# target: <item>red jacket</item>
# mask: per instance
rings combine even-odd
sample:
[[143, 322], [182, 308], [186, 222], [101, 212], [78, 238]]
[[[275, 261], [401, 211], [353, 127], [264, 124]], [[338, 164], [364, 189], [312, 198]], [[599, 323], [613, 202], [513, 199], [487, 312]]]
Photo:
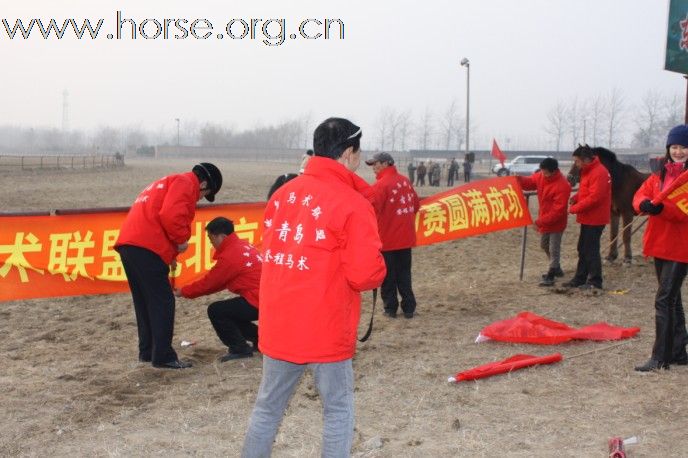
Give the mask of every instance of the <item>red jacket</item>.
[[224, 289], [241, 296], [257, 309], [259, 305], [259, 289], [262, 263], [259, 253], [256, 248], [233, 233], [227, 235], [213, 255], [213, 259], [217, 261], [210, 271], [198, 280], [181, 288], [182, 297], [193, 298], [218, 292]]
[[200, 183], [194, 172], [189, 172], [165, 177], [151, 184], [141, 192], [134, 202], [120, 230], [119, 236], [115, 246], [130, 245], [147, 249], [159, 255], [166, 264], [170, 264], [178, 253], [177, 245], [188, 241], [191, 235], [191, 224], [195, 215], [196, 204], [200, 196]]
[[578, 193], [572, 197], [573, 203], [569, 208], [569, 212], [576, 215], [576, 221], [581, 224], [598, 226], [610, 223], [611, 205], [611, 178], [607, 170], [596, 156], [592, 162], [583, 166], [580, 175], [580, 183]]
[[521, 186], [524, 190], [536, 190], [539, 207], [538, 217], [535, 221], [535, 225], [537, 226], [540, 233], [550, 233], [563, 232], [567, 225], [568, 214], [567, 213], [568, 202], [572, 187], [560, 171], [556, 170], [550, 177], [546, 177], [539, 171], [528, 177], [524, 177], [518, 176], [517, 178]]
[[[672, 202], [666, 199], [661, 203], [665, 204], [663, 210], [657, 215], [649, 215], [648, 224], [643, 237], [643, 255], [667, 260], [688, 263], [688, 243], [685, 238], [688, 230], [688, 216]], [[634, 195], [633, 204], [634, 209], [640, 213], [639, 205], [644, 200], [653, 198], [660, 193], [660, 178], [658, 174], [653, 174], [645, 181]]]
[[415, 219], [415, 214], [419, 209], [419, 199], [413, 187], [408, 178], [398, 173], [396, 166], [388, 166], [380, 171], [377, 175], [377, 180], [372, 186], [375, 192], [374, 197], [377, 220], [382, 247], [382, 251], [388, 251], [409, 248], [414, 246], [416, 242]]
[[263, 250], [263, 266], [260, 289], [259, 349], [265, 354], [273, 358], [299, 364], [313, 362], [334, 362], [352, 358], [355, 350], [360, 311], [360, 292], [378, 287], [386, 276], [386, 271], [372, 205], [355, 189], [355, 175], [335, 160], [314, 156], [308, 163], [303, 174], [281, 187], [267, 203], [264, 219]]

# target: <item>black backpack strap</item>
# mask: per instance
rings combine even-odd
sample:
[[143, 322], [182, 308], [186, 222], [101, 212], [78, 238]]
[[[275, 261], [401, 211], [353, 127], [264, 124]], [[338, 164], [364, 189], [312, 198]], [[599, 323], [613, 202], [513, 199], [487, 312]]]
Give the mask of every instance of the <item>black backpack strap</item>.
[[367, 330], [363, 337], [359, 338], [359, 342], [364, 342], [368, 340], [372, 332], [374, 316], [375, 312], [375, 308], [377, 296], [377, 288], [373, 290], [373, 302], [371, 315], [369, 325]]

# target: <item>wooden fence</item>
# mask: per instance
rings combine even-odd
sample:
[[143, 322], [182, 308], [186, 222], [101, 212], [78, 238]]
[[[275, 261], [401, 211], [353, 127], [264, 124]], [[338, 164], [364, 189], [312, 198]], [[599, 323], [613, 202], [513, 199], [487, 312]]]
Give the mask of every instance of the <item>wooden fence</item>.
[[124, 159], [122, 155], [114, 155], [0, 155], [0, 170], [24, 170], [47, 169], [76, 169], [97, 168], [120, 167], [124, 166]]

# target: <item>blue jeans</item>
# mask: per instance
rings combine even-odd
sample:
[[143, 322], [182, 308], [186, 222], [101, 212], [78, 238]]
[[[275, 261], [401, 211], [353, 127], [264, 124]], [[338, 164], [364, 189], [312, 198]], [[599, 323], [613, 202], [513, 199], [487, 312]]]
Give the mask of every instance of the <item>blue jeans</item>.
[[264, 354], [263, 359], [263, 375], [245, 439], [242, 452], [242, 458], [263, 458], [271, 455], [274, 440], [285, 410], [305, 369], [309, 367], [313, 373], [316, 387], [322, 400], [324, 416], [322, 447], [322, 457], [349, 457], [353, 439], [354, 419], [353, 368], [351, 359], [330, 363], [296, 364], [271, 358]]

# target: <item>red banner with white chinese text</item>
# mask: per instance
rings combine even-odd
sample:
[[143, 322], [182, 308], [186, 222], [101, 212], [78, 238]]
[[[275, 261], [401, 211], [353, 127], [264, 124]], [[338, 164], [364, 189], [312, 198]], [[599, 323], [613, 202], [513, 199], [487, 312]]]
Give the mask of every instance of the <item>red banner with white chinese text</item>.
[[528, 225], [533, 222], [524, 195], [515, 177], [504, 177], [471, 182], [436, 195], [423, 199], [419, 211], [416, 215], [417, 246], [433, 244], [450, 240]]
[[[68, 214], [29, 216], [0, 216], [0, 301], [47, 297], [104, 294], [129, 291], [119, 256], [113, 248], [127, 209], [118, 210], [72, 211]], [[472, 182], [422, 200], [420, 209], [416, 216], [417, 245], [421, 246], [530, 224], [532, 220], [518, 182], [513, 176]], [[212, 265], [212, 247], [205, 234], [205, 225], [216, 216], [224, 216], [234, 221], [236, 235], [257, 246], [262, 241], [264, 202], [206, 206], [197, 208], [188, 250], [177, 258], [177, 270], [171, 276], [177, 285], [184, 285], [208, 271]]]
[[[120, 211], [111, 211], [35, 216], [0, 216], [0, 301], [31, 298], [101, 294], [128, 291], [128, 285], [118, 254], [113, 248], [126, 213], [127, 208]], [[201, 207], [196, 210], [188, 250], [177, 257], [177, 269], [171, 275], [178, 284], [183, 285], [210, 269], [212, 265], [212, 247], [205, 234], [205, 225], [217, 216], [227, 217], [234, 222], [237, 235], [255, 245], [262, 239], [264, 203], [243, 203], [239, 204]]]

